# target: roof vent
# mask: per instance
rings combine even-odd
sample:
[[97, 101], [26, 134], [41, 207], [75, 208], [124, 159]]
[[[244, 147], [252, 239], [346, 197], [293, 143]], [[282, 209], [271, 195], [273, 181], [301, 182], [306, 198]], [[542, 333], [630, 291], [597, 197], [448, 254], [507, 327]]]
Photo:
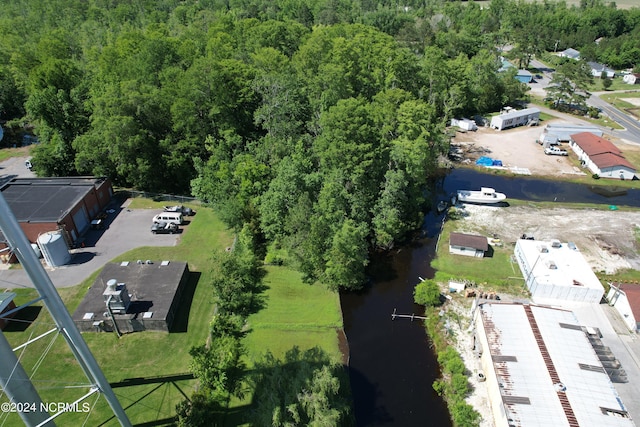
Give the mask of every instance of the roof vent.
[[554, 248], [560, 248], [562, 245], [560, 241], [556, 239], [552, 239], [554, 240], [551, 240], [551, 246]]
[[548, 247], [545, 245], [539, 245], [537, 248], [540, 254], [541, 253], [548, 253], [549, 251]]
[[556, 264], [553, 260], [550, 260], [546, 261], [546, 264], [549, 269], [556, 270], [558, 268]]

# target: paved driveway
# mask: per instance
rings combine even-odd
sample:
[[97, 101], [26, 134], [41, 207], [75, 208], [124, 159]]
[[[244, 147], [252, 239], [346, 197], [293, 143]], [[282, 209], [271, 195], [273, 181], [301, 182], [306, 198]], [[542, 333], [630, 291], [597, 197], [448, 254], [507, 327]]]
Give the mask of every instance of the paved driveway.
[[[153, 235], [150, 230], [152, 217], [161, 210], [137, 209], [128, 209], [129, 200], [120, 205], [114, 203], [112, 207], [115, 211], [107, 219], [105, 230], [91, 230], [86, 233], [83, 247], [73, 250], [71, 264], [65, 266], [54, 268], [45, 267], [52, 281], [56, 287], [70, 287], [78, 284], [115, 257], [125, 252], [140, 246], [173, 246], [177, 244], [181, 234], [163, 234]], [[34, 287], [26, 272], [20, 269], [13, 269], [0, 271], [0, 288]]]

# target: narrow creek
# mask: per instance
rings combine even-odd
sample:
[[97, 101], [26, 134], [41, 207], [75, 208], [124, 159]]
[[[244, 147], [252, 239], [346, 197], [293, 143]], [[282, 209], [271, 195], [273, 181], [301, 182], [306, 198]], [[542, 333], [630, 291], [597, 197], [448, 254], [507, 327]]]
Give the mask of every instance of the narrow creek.
[[[432, 278], [435, 272], [430, 268], [443, 217], [431, 211], [425, 218], [420, 238], [387, 254], [377, 254], [372, 257], [369, 270], [371, 281], [362, 291], [355, 293], [342, 293], [341, 300], [345, 330], [350, 351], [349, 369], [357, 426], [406, 426], [425, 425], [443, 427], [451, 426], [445, 402], [432, 390], [432, 382], [440, 376], [436, 356], [431, 348], [422, 321], [406, 319], [391, 320], [391, 313], [423, 315], [423, 309], [413, 303], [413, 289], [421, 278]], [[435, 181], [434, 200], [446, 200], [456, 189], [478, 189], [482, 186], [492, 187], [512, 198], [535, 201], [553, 201], [626, 205], [640, 208], [640, 190], [625, 190], [615, 189], [603, 191], [598, 187], [536, 179], [484, 174], [468, 169], [453, 169]]]

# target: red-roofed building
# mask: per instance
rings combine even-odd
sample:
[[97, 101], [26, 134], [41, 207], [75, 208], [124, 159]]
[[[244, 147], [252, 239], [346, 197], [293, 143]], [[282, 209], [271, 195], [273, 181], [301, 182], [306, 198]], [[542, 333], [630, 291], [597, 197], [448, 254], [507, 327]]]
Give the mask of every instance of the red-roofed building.
[[592, 173], [597, 175], [602, 178], [627, 179], [636, 179], [636, 168], [622, 155], [622, 151], [615, 146], [611, 141], [602, 138], [588, 132], [583, 132], [571, 135], [570, 146], [584, 166], [588, 168]]
[[637, 284], [613, 283], [607, 295], [607, 299], [610, 305], [614, 306], [621, 315], [630, 330], [637, 332], [639, 330], [640, 314], [640, 285]]

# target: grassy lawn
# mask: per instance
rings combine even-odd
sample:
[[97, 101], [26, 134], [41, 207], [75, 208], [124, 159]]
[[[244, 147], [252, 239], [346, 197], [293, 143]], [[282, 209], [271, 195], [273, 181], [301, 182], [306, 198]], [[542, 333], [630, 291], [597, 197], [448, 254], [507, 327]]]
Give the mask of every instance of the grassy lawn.
[[[114, 262], [133, 259], [176, 260], [189, 262], [190, 277], [183, 301], [184, 309], [175, 321], [186, 325], [185, 332], [176, 333], [146, 332], [125, 335], [118, 339], [115, 334], [101, 333], [83, 333], [84, 337], [106, 376], [133, 424], [163, 425], [175, 416], [175, 405], [195, 391], [196, 381], [179, 377], [189, 371], [189, 349], [206, 341], [214, 310], [209, 282], [211, 275], [211, 254], [231, 245], [233, 237], [210, 209], [198, 207], [197, 214], [182, 235], [179, 244], [174, 247], [142, 247], [117, 257]], [[338, 343], [335, 328], [341, 328], [341, 316], [338, 295], [327, 291], [324, 287], [303, 285], [298, 274], [282, 267], [269, 267], [264, 281], [269, 287], [267, 308], [250, 318], [252, 330], [246, 341], [249, 367], [254, 357], [260, 357], [268, 348], [277, 356], [295, 345], [305, 349], [317, 345], [338, 358]], [[87, 392], [87, 388], [68, 388], [88, 383], [62, 337], [53, 338], [55, 333], [30, 345], [20, 358], [27, 372], [35, 371], [34, 380], [43, 400], [47, 402], [72, 402]], [[94, 408], [89, 414], [81, 413], [63, 414], [57, 421], [58, 425], [118, 425], [105, 400], [97, 394], [85, 400]], [[15, 327], [4, 332], [11, 345], [16, 346], [55, 327], [46, 309], [42, 308], [33, 323], [20, 330]], [[58, 290], [70, 312], [74, 312], [97, 273], [78, 286]], [[21, 304], [37, 296], [35, 289], [18, 289], [16, 303]], [[251, 399], [249, 395], [245, 402], [233, 402], [238, 407], [233, 409], [239, 420]], [[135, 199], [130, 207], [159, 207], [155, 202]], [[12, 414], [4, 425], [23, 425], [17, 415]], [[41, 354], [46, 351], [46, 356], [40, 360]]]
[[631, 103], [625, 100], [625, 98], [640, 98], [640, 90], [632, 90], [635, 86], [625, 85], [619, 91], [600, 95], [601, 98], [610, 104], [621, 110], [640, 118], [640, 106]]
[[270, 288], [266, 291], [267, 308], [251, 316], [248, 321], [251, 331], [246, 340], [249, 351], [248, 357], [251, 361], [260, 358], [267, 348], [277, 357], [283, 356], [286, 351], [297, 345], [303, 350], [318, 345], [335, 357], [336, 362], [340, 362], [336, 330], [342, 328], [342, 315], [340, 310], [339, 295], [320, 285], [303, 285], [300, 273], [282, 267], [268, 266], [265, 284]]
[[435, 280], [442, 283], [446, 283], [451, 279], [455, 279], [472, 281], [481, 289], [485, 291], [505, 292], [515, 295], [526, 295], [523, 285], [522, 275], [516, 261], [512, 259], [514, 247], [506, 242], [500, 242], [503, 246], [492, 244], [493, 253], [483, 258], [478, 258], [460, 255], [449, 254], [449, 237], [452, 232], [461, 232], [458, 220], [454, 219], [446, 219], [439, 239], [436, 256], [431, 265], [436, 271]]
[[8, 148], [4, 148], [0, 150], [0, 162], [1, 162], [13, 157], [21, 157], [30, 155], [30, 150], [32, 146], [25, 146], [27, 147]]

